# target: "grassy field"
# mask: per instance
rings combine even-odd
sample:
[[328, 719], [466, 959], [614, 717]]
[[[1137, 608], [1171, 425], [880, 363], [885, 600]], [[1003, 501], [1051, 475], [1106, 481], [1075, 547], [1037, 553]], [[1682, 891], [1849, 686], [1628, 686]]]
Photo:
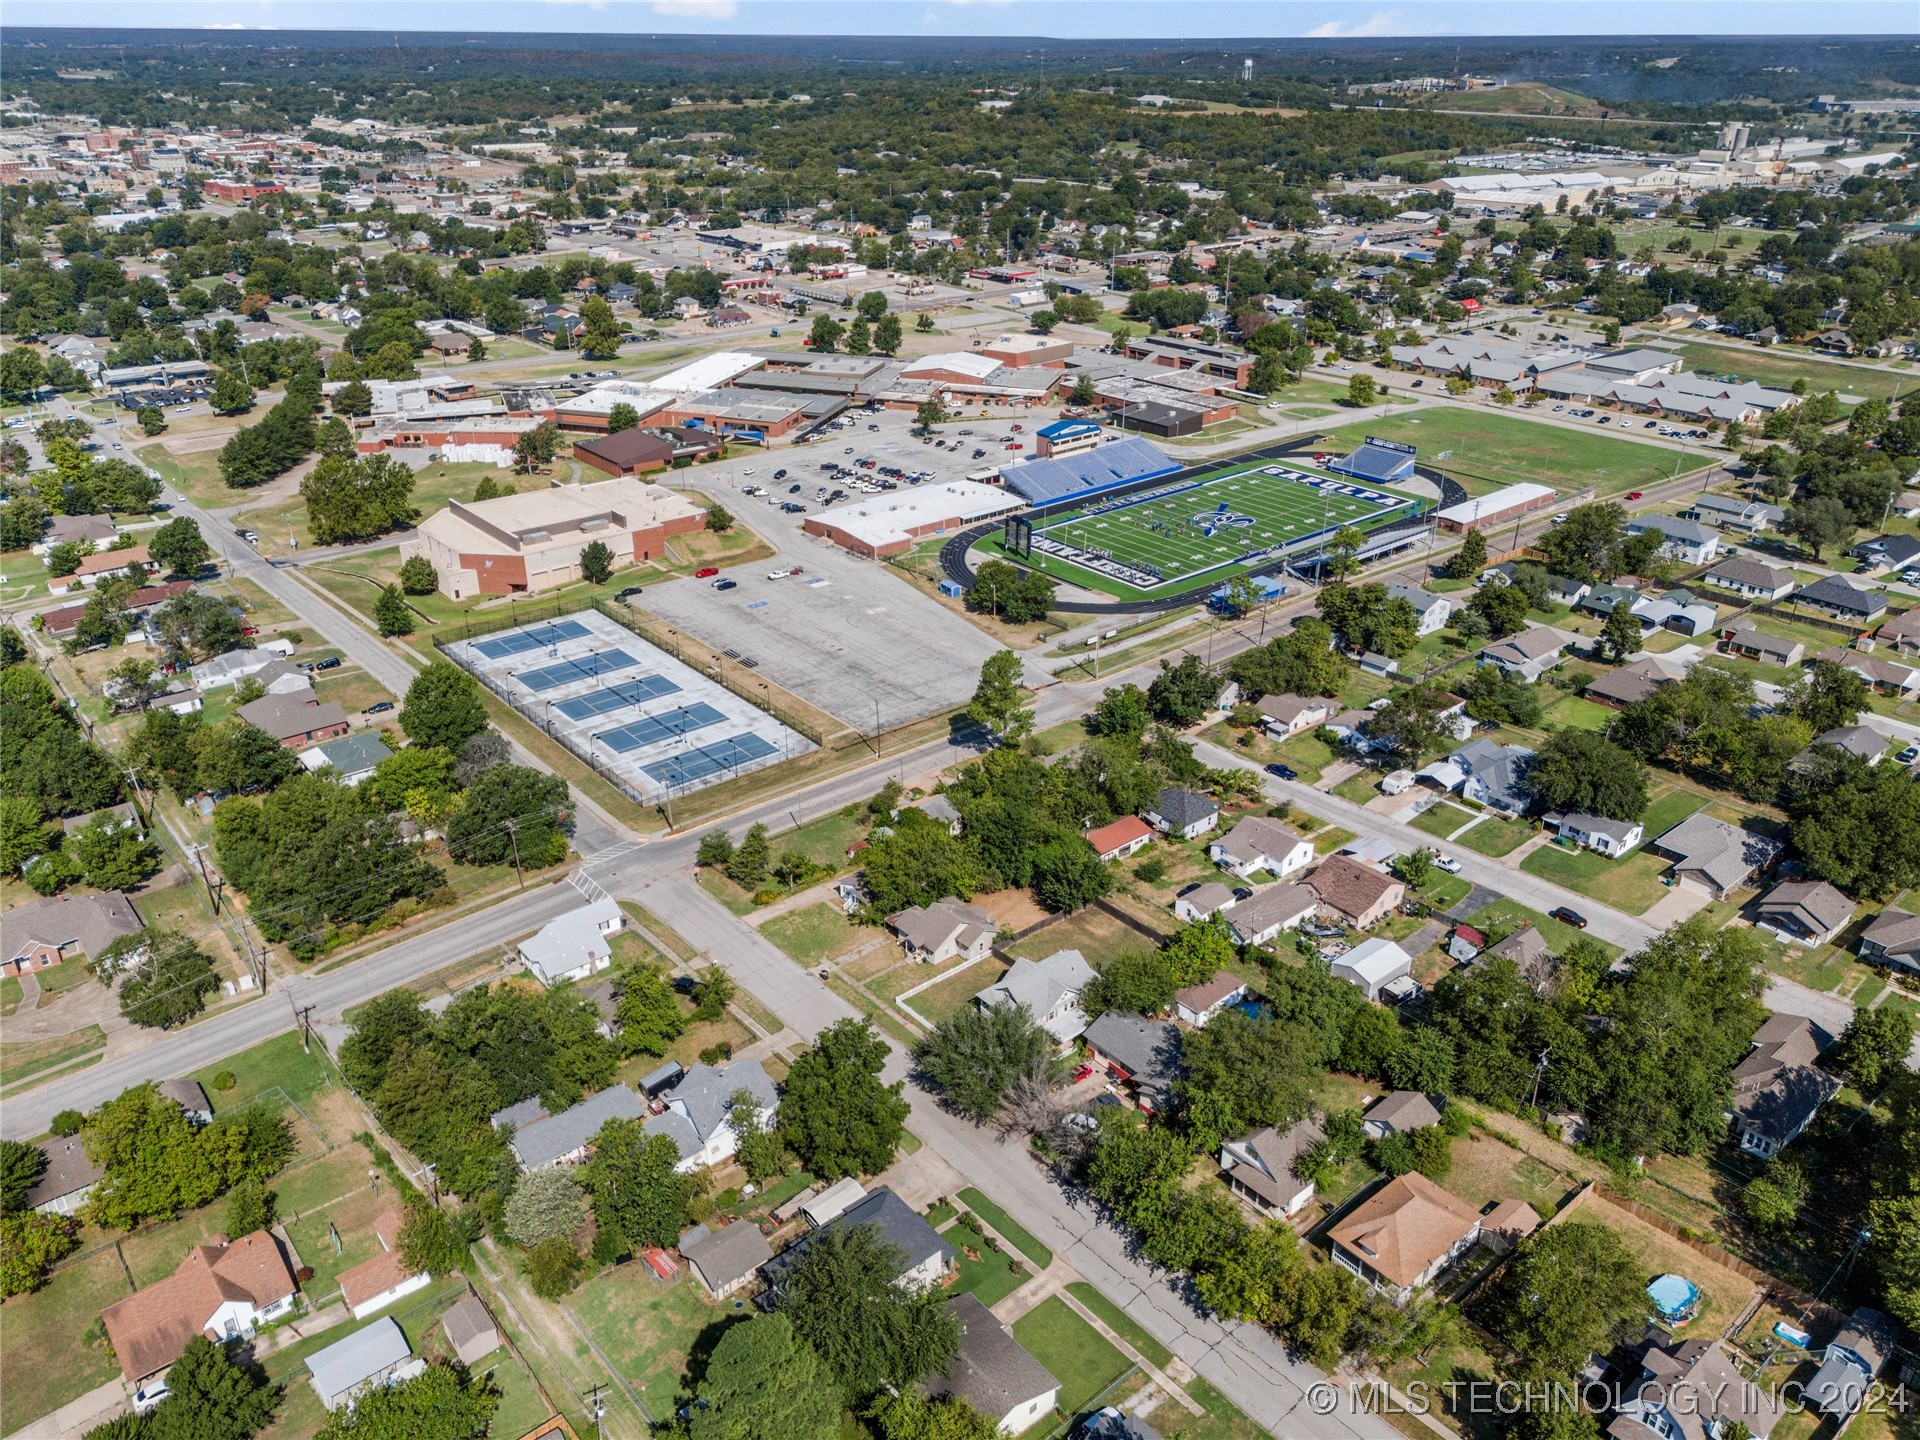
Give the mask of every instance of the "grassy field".
[[119, 1368], [96, 1322], [100, 1311], [128, 1297], [133, 1291], [111, 1246], [63, 1266], [41, 1291], [8, 1299], [5, 1306], [8, 1336], [6, 1382], [0, 1389], [0, 1433], [13, 1435], [29, 1423], [119, 1375]]
[[657, 1419], [670, 1418], [688, 1356], [703, 1331], [724, 1319], [728, 1311], [704, 1298], [696, 1281], [686, 1274], [671, 1285], [660, 1281], [636, 1261], [627, 1263], [586, 1282], [567, 1299], [585, 1329]]
[[1012, 1325], [1013, 1336], [1061, 1383], [1057, 1406], [1062, 1413], [1073, 1417], [1132, 1367], [1126, 1357], [1057, 1296], [1051, 1296]]
[[998, 1205], [977, 1189], [969, 1187], [960, 1191], [958, 1198], [983, 1219], [1001, 1237], [1018, 1248], [1037, 1269], [1044, 1270], [1052, 1263], [1053, 1253], [1016, 1222]]
[[852, 948], [867, 933], [852, 924], [838, 905], [821, 902], [770, 919], [760, 927], [762, 934], [799, 963], [810, 966], [839, 955]]
[[[1386, 417], [1333, 430], [1330, 437], [1337, 447], [1353, 448], [1367, 435], [1417, 446], [1421, 465], [1441, 468], [1472, 490], [1481, 489], [1524, 482], [1544, 483], [1569, 491], [1597, 485], [1603, 494], [1644, 487], [1673, 476], [1675, 452], [1621, 438], [1534, 422], [1523, 417], [1457, 407], [1433, 407], [1414, 415]], [[1453, 451], [1446, 463], [1436, 458], [1441, 450]]]
[[1498, 819], [1489, 817], [1459, 835], [1456, 843], [1477, 853], [1496, 858], [1510, 853], [1534, 833], [1532, 827], [1524, 821]]
[[1731, 375], [1775, 388], [1790, 389], [1796, 379], [1804, 379], [1812, 393], [1829, 391], [1890, 398], [1915, 389], [1915, 377], [1888, 370], [1833, 363], [1778, 349], [1761, 350], [1706, 344], [1682, 345], [1680, 353], [1690, 369], [1718, 376]]
[[[1484, 932], [1490, 932], [1502, 938], [1528, 923], [1539, 932], [1553, 953], [1561, 954], [1582, 932], [1511, 900], [1502, 899], [1484, 907], [1469, 917], [1469, 923]], [[1596, 940], [1599, 945], [1611, 955], [1618, 953], [1618, 947]]]
[[107, 1040], [105, 1033], [98, 1025], [91, 1025], [70, 1034], [31, 1041], [0, 1043], [0, 1095], [36, 1077], [42, 1077], [80, 1062], [92, 1063], [103, 1055]]

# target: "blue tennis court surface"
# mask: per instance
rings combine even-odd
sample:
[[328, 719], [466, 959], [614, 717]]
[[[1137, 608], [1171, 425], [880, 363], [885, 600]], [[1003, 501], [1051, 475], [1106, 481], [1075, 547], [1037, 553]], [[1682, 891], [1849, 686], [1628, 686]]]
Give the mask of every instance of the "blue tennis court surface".
[[558, 703], [555, 708], [570, 720], [582, 720], [631, 706], [637, 706], [680, 691], [680, 686], [662, 676], [648, 675], [637, 679], [622, 681]]
[[475, 643], [474, 650], [490, 659], [500, 659], [542, 648], [550, 648], [565, 640], [587, 638], [591, 633], [585, 626], [574, 620], [562, 620], [552, 623], [514, 632]]
[[517, 674], [516, 678], [529, 689], [538, 692], [631, 667], [640, 663], [625, 651], [618, 648], [597, 652]]
[[726, 717], [712, 706], [704, 703], [696, 703], [646, 717], [608, 731], [596, 733], [593, 738], [618, 753], [628, 753], [689, 732], [723, 722]]
[[646, 774], [660, 783], [671, 786], [682, 786], [706, 779], [719, 773], [778, 753], [778, 747], [757, 734], [746, 734], [725, 739], [643, 767]]

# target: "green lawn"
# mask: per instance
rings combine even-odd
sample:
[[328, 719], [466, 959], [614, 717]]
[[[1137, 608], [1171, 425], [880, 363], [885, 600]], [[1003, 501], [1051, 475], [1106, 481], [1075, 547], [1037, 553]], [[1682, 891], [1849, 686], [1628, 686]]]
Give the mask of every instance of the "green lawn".
[[23, 1081], [52, 1072], [87, 1057], [97, 1060], [103, 1053], [108, 1040], [103, 1029], [97, 1025], [91, 1025], [70, 1034], [31, 1041], [0, 1043], [0, 1093], [10, 1090]]
[[59, 1267], [40, 1291], [8, 1299], [5, 1306], [7, 1341], [6, 1383], [0, 1387], [0, 1431], [13, 1436], [31, 1422], [119, 1375], [119, 1369], [96, 1322], [99, 1312], [133, 1293], [118, 1260], [110, 1246]]
[[630, 1261], [586, 1282], [567, 1299], [586, 1330], [644, 1402], [649, 1412], [662, 1420], [671, 1416], [689, 1354], [701, 1333], [731, 1312], [703, 1298], [698, 1283], [686, 1274], [672, 1284], [661, 1283], [637, 1261]]
[[[508, 487], [523, 490], [545, 487], [546, 480], [514, 475], [488, 463], [434, 464], [416, 473], [411, 501], [422, 519], [445, 509], [449, 499], [470, 500], [481, 479], [489, 477]], [[237, 513], [235, 520], [260, 533], [263, 547], [279, 551], [287, 547], [289, 535], [298, 540], [300, 549], [311, 548], [314, 542], [308, 525], [306, 501], [296, 493], [291, 498]]]
[[78, 955], [73, 955], [46, 969], [34, 972], [43, 996], [42, 1004], [51, 1003], [51, 999], [81, 986], [91, 979], [85, 958]]
[[[1481, 490], [1521, 482], [1547, 483], [1568, 491], [1596, 484], [1605, 494], [1643, 487], [1673, 476], [1675, 452], [1615, 436], [1533, 422], [1521, 416], [1457, 407], [1435, 407], [1414, 414], [1385, 417], [1331, 431], [1336, 447], [1352, 449], [1368, 435], [1417, 446], [1422, 464], [1441, 468], [1473, 490], [1477, 481]], [[1441, 449], [1454, 452], [1446, 463], [1436, 460]], [[1693, 468], [1693, 461], [1682, 460], [1682, 469]]]
[[1498, 819], [1490, 817], [1461, 834], [1455, 842], [1478, 853], [1495, 858], [1506, 855], [1519, 846], [1533, 834], [1533, 827], [1523, 821]]
[[1379, 775], [1371, 770], [1364, 770], [1335, 784], [1329, 792], [1356, 805], [1363, 806], [1380, 795]]
[[1132, 1366], [1123, 1354], [1057, 1296], [1051, 1296], [1012, 1325], [1014, 1337], [1061, 1383], [1057, 1406], [1062, 1413], [1072, 1417], [1127, 1373]]
[[[336, 1086], [322, 1048], [317, 1047], [310, 1053], [303, 1049], [297, 1032], [273, 1038], [192, 1075], [206, 1092], [217, 1113], [242, 1107], [263, 1096], [280, 1095], [310, 1113], [313, 1099]], [[233, 1073], [236, 1084], [225, 1092], [216, 1088], [213, 1078], [223, 1072]]]
[[1529, 854], [1519, 868], [1633, 915], [1643, 914], [1668, 893], [1660, 878], [1667, 870], [1669, 862], [1642, 848], [1617, 861], [1585, 849], [1575, 851], [1552, 843]]
[[1414, 827], [1427, 834], [1443, 839], [1449, 836], [1472, 818], [1472, 813], [1450, 803], [1443, 802], [1431, 806], [1408, 822]]
[[1120, 1307], [1087, 1281], [1074, 1281], [1066, 1287], [1069, 1294], [1153, 1365], [1163, 1368], [1172, 1360], [1172, 1352], [1155, 1339]]
[[[1555, 954], [1561, 953], [1582, 932], [1509, 899], [1502, 899], [1482, 908], [1469, 918], [1469, 923], [1481, 930], [1502, 938], [1521, 927], [1523, 922], [1530, 922]], [[1619, 947], [1594, 939], [1610, 956], [1619, 954]]]
[[1551, 727], [1558, 729], [1581, 729], [1604, 732], [1619, 712], [1607, 707], [1569, 694], [1547, 708], [1542, 714], [1542, 728]]
[[[986, 1247], [984, 1234], [968, 1219], [963, 1219], [946, 1230], [944, 1237], [959, 1253], [956, 1260], [957, 1276], [954, 1293], [969, 1292], [990, 1309], [1031, 1277], [1032, 1272], [1004, 1247], [998, 1251]], [[966, 1252], [970, 1249], [980, 1257], [972, 1260]]]
[[1687, 344], [1680, 349], [1685, 363], [1692, 369], [1717, 376], [1732, 375], [1774, 388], [1791, 389], [1795, 379], [1805, 379], [1811, 393], [1833, 392], [1890, 398], [1914, 389], [1914, 377], [1887, 370], [1837, 364], [1782, 350], [1750, 350], [1703, 344]]
[[760, 927], [761, 933], [799, 963], [810, 966], [849, 950], [863, 932], [849, 921], [840, 906], [825, 901], [769, 919]]
[[958, 1199], [988, 1224], [1001, 1238], [1020, 1250], [1036, 1269], [1044, 1270], [1053, 1262], [1053, 1253], [1013, 1219], [998, 1205], [977, 1189], [970, 1187], [959, 1191]]

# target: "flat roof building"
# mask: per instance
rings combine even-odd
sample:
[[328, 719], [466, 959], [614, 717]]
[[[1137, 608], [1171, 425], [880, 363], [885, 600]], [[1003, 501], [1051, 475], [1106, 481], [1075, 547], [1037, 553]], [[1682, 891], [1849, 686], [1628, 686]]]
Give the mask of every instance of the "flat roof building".
[[1529, 482], [1523, 482], [1438, 510], [1433, 518], [1441, 529], [1457, 533], [1489, 528], [1555, 503], [1559, 493], [1550, 486]]
[[616, 566], [660, 557], [669, 537], [699, 530], [704, 524], [704, 509], [671, 491], [627, 478], [579, 486], [563, 486], [476, 502], [449, 501], [447, 509], [430, 516], [402, 546], [402, 560], [423, 554], [437, 569], [440, 591], [456, 601], [473, 596], [536, 593], [580, 579], [580, 553], [598, 539], [613, 550]]
[[905, 552], [915, 539], [959, 528], [1025, 507], [1023, 498], [1004, 489], [970, 481], [957, 481], [939, 485], [924, 485], [913, 490], [888, 492], [874, 499], [808, 518], [803, 525], [807, 533], [830, 539], [850, 551], [873, 559]]

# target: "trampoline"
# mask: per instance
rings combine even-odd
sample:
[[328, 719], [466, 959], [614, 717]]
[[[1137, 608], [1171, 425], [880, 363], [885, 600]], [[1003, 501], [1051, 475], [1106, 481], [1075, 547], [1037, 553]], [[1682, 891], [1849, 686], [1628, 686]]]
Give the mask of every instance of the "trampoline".
[[517, 674], [514, 678], [529, 689], [537, 693], [563, 685], [636, 666], [639, 662], [623, 650], [615, 648], [560, 662]]
[[568, 719], [578, 721], [632, 706], [638, 706], [680, 691], [680, 686], [660, 675], [648, 675], [639, 678], [617, 682], [586, 694], [558, 702], [555, 708]]
[[500, 659], [542, 648], [550, 648], [566, 640], [588, 638], [592, 632], [575, 620], [562, 620], [530, 628], [474, 643], [476, 653], [491, 659]]
[[706, 779], [714, 774], [778, 754], [778, 747], [755, 733], [725, 739], [643, 767], [646, 774], [663, 785], [682, 786]]
[[1677, 1274], [1667, 1273], [1657, 1277], [1647, 1285], [1646, 1290], [1659, 1320], [1667, 1325], [1676, 1327], [1688, 1323], [1697, 1313], [1700, 1296], [1699, 1290], [1692, 1282]]
[[608, 731], [596, 733], [593, 738], [617, 753], [623, 754], [720, 723], [726, 718], [719, 710], [705, 703], [697, 703], [645, 717]]

